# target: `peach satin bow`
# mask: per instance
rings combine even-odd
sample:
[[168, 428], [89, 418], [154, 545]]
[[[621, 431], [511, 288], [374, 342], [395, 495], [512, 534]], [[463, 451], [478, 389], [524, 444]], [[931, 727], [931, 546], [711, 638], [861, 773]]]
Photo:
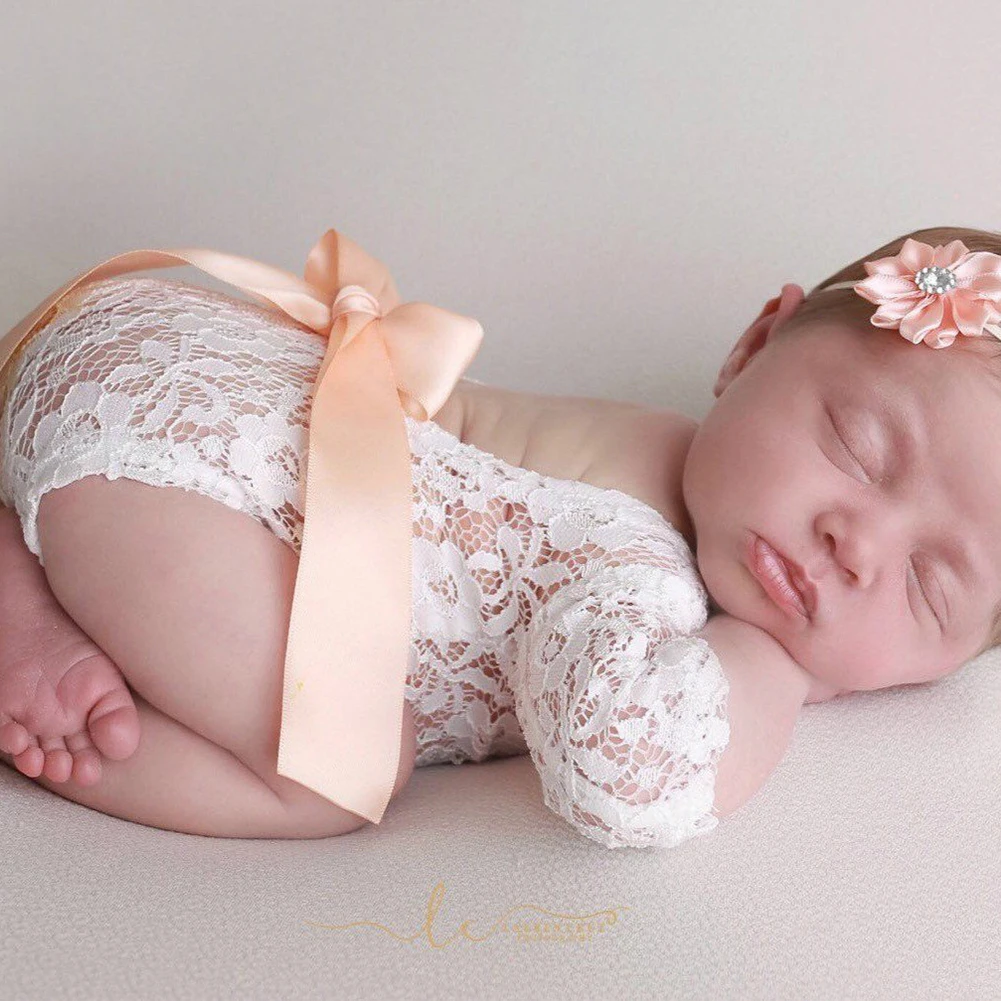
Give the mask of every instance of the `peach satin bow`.
[[428, 420], [441, 408], [480, 347], [484, 331], [476, 320], [421, 302], [401, 303], [391, 276], [383, 264], [335, 229], [329, 229], [309, 252], [303, 278], [248, 258], [207, 249], [135, 250], [110, 258], [73, 279], [50, 295], [0, 340], [0, 413], [22, 345], [54, 316], [58, 305], [74, 288], [133, 271], [189, 264], [248, 293], [257, 302], [280, 311], [329, 340], [314, 386], [305, 477], [305, 512], [286, 651], [277, 771], [346, 809], [378, 824], [390, 800], [399, 764], [404, 695], [411, 634], [412, 475], [403, 411], [418, 420]]

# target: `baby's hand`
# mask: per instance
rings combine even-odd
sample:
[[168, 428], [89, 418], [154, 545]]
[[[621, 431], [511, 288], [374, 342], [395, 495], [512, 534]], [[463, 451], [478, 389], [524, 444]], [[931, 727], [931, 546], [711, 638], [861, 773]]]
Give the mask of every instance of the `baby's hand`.
[[776, 639], [760, 628], [724, 613], [709, 617], [704, 628], [693, 635], [703, 638], [717, 655], [730, 686], [727, 707], [731, 738], [718, 764], [715, 805], [721, 816], [728, 816], [737, 810], [759, 790], [780, 762], [788, 747], [798, 715], [810, 687], [809, 676]]
[[52, 782], [65, 782], [72, 776], [81, 786], [91, 786], [100, 780], [102, 755], [113, 760], [127, 759], [138, 747], [140, 732], [139, 717], [125, 679], [117, 667], [64, 610], [50, 590], [43, 568], [25, 545], [16, 513], [0, 506], [0, 747], [1, 757], [23, 774], [33, 778], [43, 774]]

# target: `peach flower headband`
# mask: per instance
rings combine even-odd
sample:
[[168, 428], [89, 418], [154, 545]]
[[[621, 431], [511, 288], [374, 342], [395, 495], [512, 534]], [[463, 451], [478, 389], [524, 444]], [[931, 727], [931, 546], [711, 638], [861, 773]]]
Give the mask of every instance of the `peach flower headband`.
[[828, 286], [821, 291], [851, 287], [862, 297], [880, 306], [869, 321], [875, 326], [899, 330], [902, 336], [916, 344], [924, 340], [931, 348], [944, 348], [951, 345], [959, 333], [968, 336], [991, 336], [1001, 339], [1001, 256], [990, 252], [971, 252], [959, 239], [934, 247], [908, 237], [897, 255], [863, 263], [869, 277], [861, 282], [847, 281]]

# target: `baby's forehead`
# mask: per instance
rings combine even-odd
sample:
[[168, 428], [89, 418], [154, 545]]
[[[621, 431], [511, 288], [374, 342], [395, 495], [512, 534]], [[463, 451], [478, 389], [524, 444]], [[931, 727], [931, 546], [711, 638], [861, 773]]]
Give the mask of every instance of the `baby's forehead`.
[[820, 386], [852, 388], [857, 393], [870, 392], [875, 395], [891, 395], [915, 409], [935, 408], [934, 404], [990, 389], [1001, 406], [1001, 343], [992, 337], [969, 337], [961, 334], [947, 348], [933, 348], [922, 342], [911, 342], [895, 330], [872, 328], [863, 330], [844, 329], [829, 331], [828, 335], [804, 339], [797, 347], [800, 360], [811, 369], [812, 376]]

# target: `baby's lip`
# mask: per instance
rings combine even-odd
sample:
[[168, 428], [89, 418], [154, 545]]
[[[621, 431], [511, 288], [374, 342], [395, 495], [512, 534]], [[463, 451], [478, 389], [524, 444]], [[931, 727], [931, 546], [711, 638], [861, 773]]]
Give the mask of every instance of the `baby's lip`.
[[818, 596], [817, 587], [807, 576], [802, 566], [791, 559], [775, 546], [767, 542], [783, 562], [793, 584], [799, 592], [807, 611], [808, 617], [812, 620], [815, 613]]
[[816, 585], [809, 579], [800, 565], [792, 560], [769, 540], [764, 536], [752, 531], [748, 541], [750, 557], [753, 561], [754, 538], [758, 538], [774, 551], [783, 564], [791, 582], [798, 592], [805, 608], [808, 621], [812, 621], [818, 602], [818, 593]]

